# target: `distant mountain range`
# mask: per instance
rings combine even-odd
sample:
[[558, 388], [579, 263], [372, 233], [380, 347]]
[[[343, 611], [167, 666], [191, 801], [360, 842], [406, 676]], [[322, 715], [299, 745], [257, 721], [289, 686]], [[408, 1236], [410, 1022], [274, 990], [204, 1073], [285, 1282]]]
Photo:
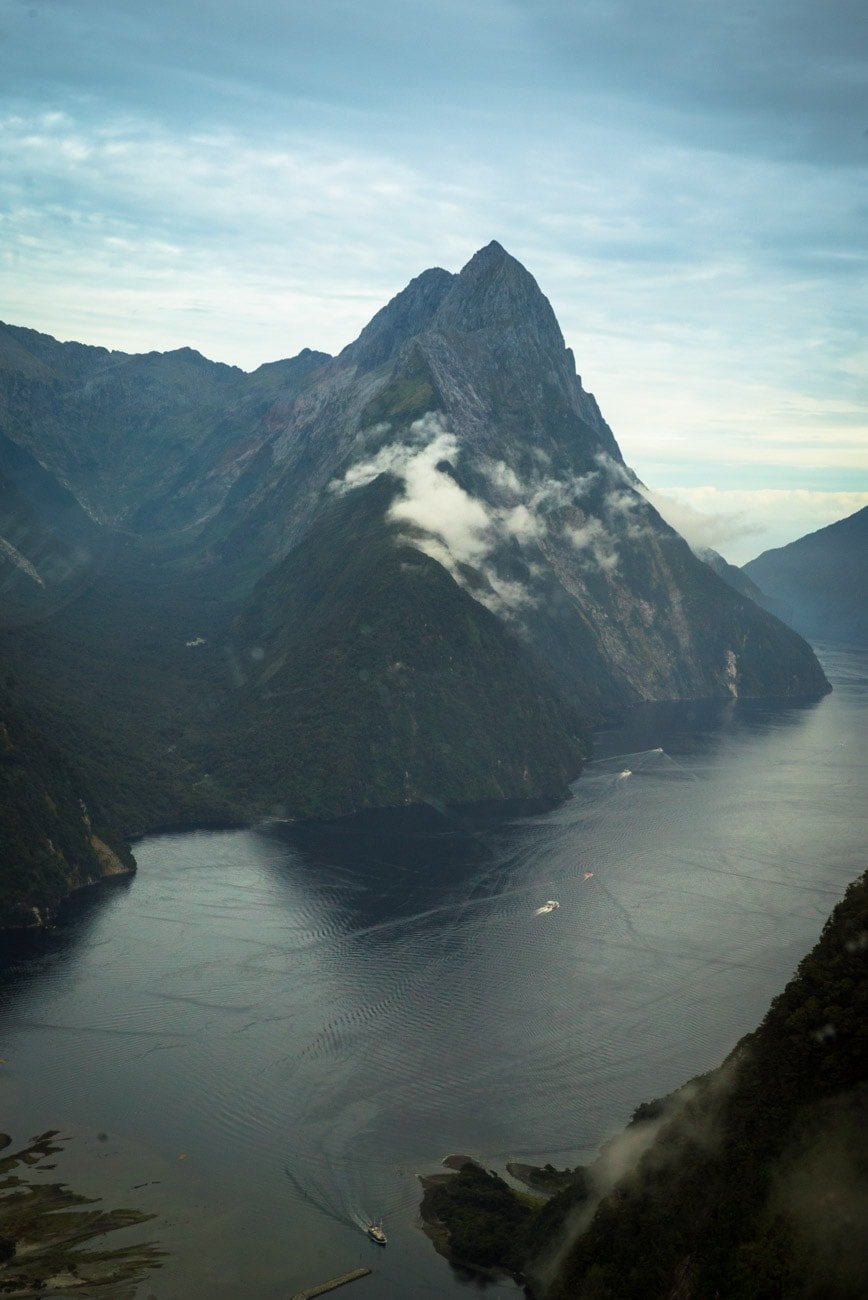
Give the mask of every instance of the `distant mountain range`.
[[[308, 350], [248, 374], [186, 350], [137, 356], [58, 341], [27, 329], [0, 325], [0, 659], [20, 731], [28, 718], [99, 801], [107, 842], [121, 853], [125, 837], [160, 825], [328, 815], [412, 803], [560, 799], [581, 768], [591, 728], [639, 700], [815, 695], [829, 688], [812, 651], [798, 635], [712, 572], [646, 501], [594, 399], [582, 386], [550, 305], [529, 273], [494, 242], [456, 274], [434, 268], [414, 279], [336, 358]], [[0, 796], [11, 808], [28, 782], [24, 747], [11, 751]], [[31, 819], [27, 853], [40, 855], [42, 881], [52, 878], [54, 837]], [[63, 870], [30, 901], [51, 908], [64, 891]], [[82, 818], [77, 798], [66, 808], [70, 828]]]
[[868, 506], [854, 514], [780, 548], [766, 551], [745, 566], [743, 572], [773, 600], [782, 617], [806, 637], [868, 644]]

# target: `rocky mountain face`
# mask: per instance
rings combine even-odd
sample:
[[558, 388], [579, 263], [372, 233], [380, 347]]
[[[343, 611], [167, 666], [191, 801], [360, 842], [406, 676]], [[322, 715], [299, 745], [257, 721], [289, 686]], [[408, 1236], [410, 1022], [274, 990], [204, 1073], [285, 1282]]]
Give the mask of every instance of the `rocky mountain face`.
[[744, 573], [772, 597], [788, 622], [808, 637], [868, 644], [868, 506], [850, 516], [786, 546], [765, 552], [744, 566]]
[[650, 699], [818, 694], [829, 688], [811, 650], [798, 636], [718, 578], [646, 502], [593, 398], [582, 386], [550, 305], [528, 272], [494, 243], [457, 274], [434, 268], [414, 279], [336, 358], [310, 351], [247, 374], [189, 351], [134, 356], [70, 344], [10, 326], [0, 326], [0, 578], [3, 599], [0, 653], [104, 799], [121, 832], [171, 822], [328, 814], [417, 801], [560, 797], [580, 769], [590, 727], [633, 702]]

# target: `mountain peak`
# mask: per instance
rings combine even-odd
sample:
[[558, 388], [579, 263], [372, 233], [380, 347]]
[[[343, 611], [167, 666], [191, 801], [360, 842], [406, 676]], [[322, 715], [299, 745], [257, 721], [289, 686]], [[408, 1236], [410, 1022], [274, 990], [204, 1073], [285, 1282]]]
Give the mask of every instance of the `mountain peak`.
[[459, 278], [467, 283], [494, 281], [505, 283], [513, 282], [526, 287], [532, 286], [541, 295], [535, 280], [522, 264], [514, 257], [498, 242], [494, 240], [478, 250], [462, 269]]
[[518, 260], [511, 255], [496, 240], [478, 250], [454, 280], [437, 314], [436, 327], [471, 332], [485, 329], [514, 330], [533, 335], [545, 347], [553, 346], [562, 352], [564, 341], [552, 308], [534, 278]]
[[488, 244], [477, 251], [466, 265], [465, 270], [473, 266], [493, 266], [505, 261], [511, 262], [520, 268], [521, 264], [517, 262], [497, 240], [491, 240]]

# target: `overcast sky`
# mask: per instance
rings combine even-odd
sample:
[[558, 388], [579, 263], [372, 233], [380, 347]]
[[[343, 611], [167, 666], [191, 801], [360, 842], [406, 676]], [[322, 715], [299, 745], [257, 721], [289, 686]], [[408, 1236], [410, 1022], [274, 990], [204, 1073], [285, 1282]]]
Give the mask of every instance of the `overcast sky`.
[[860, 0], [448, 0], [250, 0], [243, 6], [228, 0], [5, 0], [0, 10], [0, 318], [59, 336], [134, 351], [188, 346], [246, 368], [311, 347], [333, 352], [352, 339], [377, 308], [428, 265], [456, 270], [493, 237], [529, 267], [552, 302], [587, 388], [594, 391], [628, 460], [651, 488], [680, 503], [682, 524], [738, 562], [868, 504], [868, 11]]

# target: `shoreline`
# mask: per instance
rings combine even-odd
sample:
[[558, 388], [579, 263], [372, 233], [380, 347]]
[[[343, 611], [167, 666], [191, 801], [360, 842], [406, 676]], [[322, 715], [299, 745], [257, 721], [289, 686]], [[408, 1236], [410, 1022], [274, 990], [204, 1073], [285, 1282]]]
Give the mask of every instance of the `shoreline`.
[[450, 1173], [427, 1175], [417, 1175], [424, 1191], [419, 1211], [422, 1231], [431, 1242], [435, 1250], [456, 1271], [470, 1274], [478, 1278], [493, 1281], [501, 1281], [509, 1279], [519, 1282], [519, 1278], [507, 1268], [497, 1266], [489, 1267], [477, 1264], [461, 1257], [454, 1253], [451, 1248], [449, 1230], [433, 1213], [430, 1206], [429, 1193], [436, 1187], [453, 1178], [456, 1174]]
[[461, 1155], [449, 1155], [440, 1163], [446, 1168], [441, 1172], [416, 1175], [423, 1192], [419, 1210], [419, 1218], [422, 1232], [428, 1237], [437, 1253], [454, 1269], [478, 1280], [498, 1281], [511, 1280], [524, 1287], [526, 1295], [531, 1296], [525, 1277], [503, 1265], [483, 1265], [463, 1257], [453, 1250], [449, 1228], [437, 1215], [432, 1204], [436, 1190], [456, 1179], [460, 1171], [469, 1164], [480, 1170], [480, 1165], [472, 1157]]

